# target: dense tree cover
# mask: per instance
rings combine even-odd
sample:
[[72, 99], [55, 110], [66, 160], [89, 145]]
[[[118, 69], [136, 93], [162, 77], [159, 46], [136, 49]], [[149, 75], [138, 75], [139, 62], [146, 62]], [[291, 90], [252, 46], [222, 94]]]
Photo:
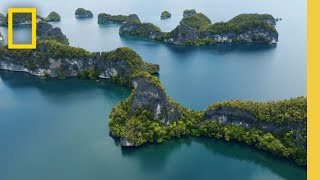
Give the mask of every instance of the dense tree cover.
[[208, 45], [212, 45], [217, 43], [214, 39], [210, 38], [200, 38], [202, 39], [198, 39], [195, 41], [187, 41], [185, 45], [188, 46], [201, 46]]
[[[92, 57], [92, 53], [91, 53], [87, 51], [82, 48], [72, 47], [54, 40], [43, 40], [45, 41], [40, 41], [36, 44], [39, 48], [45, 48], [45, 51], [43, 51], [44, 54], [45, 52], [47, 56], [53, 58], [58, 58], [75, 59], [79, 59]], [[44, 50], [44, 49], [40, 49], [42, 50]]]
[[102, 24], [107, 23], [140, 23], [140, 21], [137, 15], [133, 14], [127, 16], [125, 15], [112, 15], [104, 13], [100, 13], [98, 16], [98, 23]]
[[98, 79], [100, 74], [98, 70], [95, 68], [90, 68], [90, 69], [83, 71], [78, 74], [78, 77], [81, 79]]
[[169, 17], [171, 17], [171, 13], [167, 11], [163, 11], [161, 14], [161, 19], [171, 18]]
[[274, 26], [270, 23], [267, 21], [272, 21], [272, 19], [274, 19], [271, 15], [265, 14], [242, 14], [240, 15], [239, 15], [227, 22], [220, 22], [207, 26], [202, 26], [200, 30], [202, 32], [210, 32], [214, 34], [219, 34], [231, 32], [234, 32], [239, 34], [247, 31], [252, 29], [259, 28], [264, 29], [271, 32], [277, 33], [277, 32]]
[[230, 23], [241, 23], [245, 21], [267, 21], [271, 23], [276, 21], [275, 20], [273, 16], [269, 14], [241, 14], [237, 16], [228, 21]]
[[[129, 23], [121, 26], [119, 31], [120, 35], [134, 36], [152, 39], [180, 45], [193, 46], [211, 45], [220, 42], [245, 43], [246, 42], [261, 43], [268, 44], [277, 42], [278, 37], [278, 33], [275, 27], [275, 20], [271, 15], [265, 14], [242, 14], [235, 17], [227, 22], [219, 22], [212, 24], [208, 17], [201, 13], [197, 13], [193, 10], [186, 10], [185, 15], [178, 26], [170, 32], [161, 32], [160, 28], [150, 23]], [[244, 36], [236, 36], [242, 34], [247, 34]]]
[[119, 60], [126, 62], [130, 68], [130, 72], [129, 73], [122, 76], [117, 76], [111, 77], [111, 80], [117, 83], [117, 84], [131, 86], [131, 80], [136, 77], [141, 75], [142, 74], [146, 75], [151, 74], [153, 74], [159, 71], [159, 67], [160, 66], [149, 63], [144, 62], [140, 56], [140, 55], [130, 48], [126, 47], [121, 47], [123, 48], [118, 48], [115, 50], [107, 52], [102, 52], [101, 55], [101, 60], [114, 61], [121, 61]]
[[207, 111], [217, 108], [222, 107], [229, 107], [243, 110], [251, 113], [258, 119], [262, 121], [274, 123], [278, 124], [289, 123], [302, 123], [306, 122], [307, 118], [307, 99], [304, 97], [300, 97], [287, 100], [273, 101], [265, 102], [243, 101], [236, 100], [230, 101], [226, 101], [214, 104], [207, 109]]
[[202, 13], [198, 13], [192, 16], [184, 17], [181, 21], [180, 23], [187, 25], [193, 28], [199, 29], [203, 27], [211, 24], [211, 22], [209, 18], [203, 14]]
[[[306, 149], [305, 142], [297, 142], [296, 137], [296, 132], [292, 130], [288, 131], [282, 136], [277, 135], [257, 129], [246, 129], [245, 127], [231, 124], [222, 125], [218, 121], [212, 120], [207, 120], [203, 121], [204, 110], [200, 112], [185, 108], [173, 101], [169, 98], [170, 103], [177, 107], [182, 114], [182, 118], [174, 121], [167, 125], [164, 124], [159, 120], [154, 119], [154, 114], [146, 109], [139, 109], [132, 114], [131, 109], [131, 105], [134, 98], [135, 88], [129, 98], [115, 106], [111, 112], [109, 125], [112, 136], [117, 137], [125, 138], [130, 142], [137, 146], [145, 143], [152, 142], [160, 143], [166, 140], [183, 136], [205, 136], [219, 139], [222, 138], [228, 141], [236, 141], [241, 142], [265, 151], [268, 151], [277, 156], [294, 160], [297, 164], [306, 166]], [[272, 122], [276, 122], [277, 117], [283, 117], [289, 110], [289, 116], [293, 115], [292, 118], [300, 118], [306, 115], [305, 106], [306, 99], [302, 97], [293, 99], [280, 101], [276, 101], [264, 103], [252, 102], [230, 101], [223, 103], [217, 103], [208, 108], [208, 110], [219, 107], [229, 107], [229, 103], [234, 107], [241, 108], [253, 112], [258, 117], [263, 117], [267, 114], [274, 116]], [[150, 75], [142, 74], [139, 76], [147, 78], [157, 86], [163, 90], [160, 81]], [[304, 128], [303, 132], [299, 138], [306, 140], [306, 132]]]
[[117, 49], [112, 51], [106, 52], [101, 53], [101, 58], [104, 59], [116, 61], [120, 60], [123, 61], [127, 62], [131, 69], [138, 72], [143, 72], [145, 71], [151, 74], [155, 73], [155, 72], [159, 71], [159, 67], [149, 63], [144, 62], [142, 59], [140, 55], [130, 48], [126, 47], [121, 47], [123, 48], [117, 48]]
[[0, 47], [0, 57], [6, 57], [4, 58], [0, 58], [2, 61], [8, 58], [16, 64], [21, 65], [33, 71], [36, 67], [43, 68], [48, 67], [49, 63], [49, 58], [53, 58], [57, 59], [62, 58], [74, 59], [81, 58], [88, 58], [92, 56], [91, 53], [81, 48], [72, 47], [61, 43], [55, 40], [42, 40], [37, 42], [37, 49], [31, 50], [24, 50], [10, 49], [6, 46]]
[[50, 12], [50, 13], [45, 19], [45, 21], [49, 22], [50, 21], [60, 21], [61, 19], [61, 17], [57, 12], [54, 11]]
[[[30, 23], [31, 25], [32, 15], [31, 13], [13, 13], [12, 16], [13, 20], [12, 21], [13, 24], [28, 23]], [[8, 23], [8, 14], [3, 20], [1, 24], [3, 25], [7, 25]]]
[[[128, 23], [124, 25], [120, 28], [120, 34], [122, 35], [135, 36], [147, 38], [150, 38], [151, 33], [160, 33], [161, 31], [161, 29], [155, 25], [151, 23]], [[125, 27], [131, 27], [129, 26], [135, 27], [130, 31], [122, 31], [122, 28]]]
[[60, 21], [61, 17], [57, 12], [53, 11], [51, 12], [50, 13], [45, 19], [45, 21], [49, 22], [50, 21]]
[[54, 40], [64, 44], [69, 45], [69, 41], [67, 37], [62, 32], [60, 28], [56, 27], [54, 28], [53, 28], [49, 30], [44, 34], [41, 36], [40, 36], [39, 40]]

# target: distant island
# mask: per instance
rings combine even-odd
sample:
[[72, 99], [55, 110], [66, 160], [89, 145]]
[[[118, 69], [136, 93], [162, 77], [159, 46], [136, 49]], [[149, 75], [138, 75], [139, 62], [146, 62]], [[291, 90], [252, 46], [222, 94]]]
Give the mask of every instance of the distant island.
[[77, 18], [93, 18], [93, 13], [89, 10], [87, 10], [83, 8], [78, 8], [75, 12], [76, 19]]
[[98, 16], [98, 23], [101, 24], [111, 24], [118, 23], [116, 24], [133, 23], [141, 23], [141, 22], [139, 18], [136, 14], [131, 14], [127, 16], [125, 15], [112, 15], [104, 13], [100, 13]]
[[[28, 25], [32, 24], [32, 18], [31, 13], [13, 13], [13, 18], [12, 23], [15, 25]], [[43, 17], [39, 15], [37, 15], [37, 21], [44, 21], [48, 22], [53, 21], [59, 21], [61, 20], [61, 16], [57, 13], [54, 11], [51, 11], [47, 17]], [[4, 16], [1, 13], [0, 15], [0, 26], [7, 26], [8, 24], [8, 16]], [[3, 16], [4, 17], [2, 19], [1, 16]]]
[[119, 32], [120, 36], [131, 36], [140, 37], [177, 45], [193, 46], [210, 45], [218, 43], [253, 43], [274, 44], [278, 42], [278, 31], [275, 29], [276, 21], [274, 17], [268, 14], [241, 14], [233, 18], [227, 22], [219, 22], [212, 24], [210, 19], [202, 13], [198, 13], [194, 10], [185, 10], [183, 14], [184, 18], [180, 21], [180, 25], [170, 32], [162, 32], [160, 28], [151, 23], [131, 22], [126, 23], [121, 26]]
[[25, 72], [44, 78], [52, 77], [62, 79], [69, 77], [75, 77], [93, 79], [109, 79], [115, 83], [129, 87], [133, 89], [129, 97], [114, 107], [110, 115], [109, 127], [111, 136], [121, 139], [121, 146], [138, 146], [148, 143], [160, 143], [170, 139], [185, 136], [203, 136], [240, 142], [271, 153], [276, 156], [295, 161], [299, 165], [306, 166], [307, 147], [306, 143], [307, 137], [306, 131], [307, 117], [307, 102], [305, 97], [300, 97], [287, 100], [264, 102], [241, 101], [235, 100], [216, 103], [201, 112], [186, 108], [173, 101], [166, 93], [159, 80], [152, 74], [157, 74], [160, 69], [159, 65], [144, 62], [136, 52], [129, 48], [119, 48], [113, 51], [92, 53], [83, 49], [69, 46], [67, 37], [62, 33], [60, 28], [56, 28], [46, 22], [42, 21], [37, 24], [39, 38], [36, 50], [9, 50], [7, 46], [0, 47], [0, 69]]
[[160, 18], [162, 19], [166, 19], [171, 18], [171, 13], [170, 13], [167, 11], [163, 11], [161, 14]]

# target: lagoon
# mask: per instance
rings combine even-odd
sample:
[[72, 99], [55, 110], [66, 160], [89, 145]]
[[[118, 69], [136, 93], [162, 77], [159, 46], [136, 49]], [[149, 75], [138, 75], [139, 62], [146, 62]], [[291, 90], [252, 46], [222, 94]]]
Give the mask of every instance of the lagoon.
[[[61, 4], [54, 0], [40, 1], [5, 0], [1, 5], [0, 10], [4, 15], [7, 7], [20, 6], [38, 7], [38, 13], [44, 16], [54, 10], [61, 14], [62, 20], [51, 24], [61, 28], [68, 38], [72, 46], [80, 47], [93, 51], [108, 51], [123, 46], [131, 47], [140, 54], [145, 61], [159, 64], [161, 69], [159, 77], [169, 96], [183, 105], [195, 109], [203, 109], [214, 102], [233, 99], [268, 101], [306, 95], [306, 2], [294, 0], [260, 2], [245, 0], [241, 2], [234, 0], [221, 1], [195, 0], [189, 1], [149, 0], [123, 0], [111, 2], [96, 0], [94, 2], [69, 0]], [[279, 179], [297, 180], [306, 179], [306, 171], [289, 162], [274, 158], [267, 154], [240, 144], [227, 143], [210, 139], [190, 139], [174, 140], [158, 145], [147, 145], [134, 150], [122, 149], [108, 134], [108, 116], [113, 106], [129, 96], [130, 90], [113, 84], [107, 81], [92, 81], [72, 79], [61, 81], [53, 79], [44, 80], [22, 73], [0, 71], [0, 179], [8, 180], [29, 179], [35, 180], [40, 179], [144, 179], [246, 179], [250, 180]], [[207, 15], [214, 22], [227, 20], [241, 13], [268, 13], [281, 18], [276, 27], [279, 32], [279, 42], [277, 46], [255, 45], [220, 45], [208, 47], [196, 47], [190, 48], [167, 45], [157, 42], [132, 38], [119, 37], [118, 33], [119, 25], [97, 25], [97, 14], [103, 12], [114, 14], [125, 14], [136, 13], [142, 21], [154, 23], [166, 31], [173, 29], [181, 19], [183, 9], [192, 8]], [[75, 19], [74, 12], [79, 6], [88, 9], [94, 13], [94, 19]], [[17, 42], [26, 41], [29, 30], [17, 29], [17, 34], [26, 31], [25, 36], [15, 36]], [[160, 15], [163, 10], [167, 10], [172, 13], [172, 19], [160, 20]], [[5, 36], [7, 29], [0, 26], [0, 30]]]

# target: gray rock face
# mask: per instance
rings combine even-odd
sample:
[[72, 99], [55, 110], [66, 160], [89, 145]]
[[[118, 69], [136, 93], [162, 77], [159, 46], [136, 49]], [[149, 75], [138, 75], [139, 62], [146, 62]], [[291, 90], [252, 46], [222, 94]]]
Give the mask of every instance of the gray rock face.
[[89, 10], [87, 10], [82, 8], [78, 8], [75, 12], [75, 13], [76, 18], [93, 18], [93, 13]]
[[184, 10], [183, 15], [183, 17], [187, 17], [195, 15], [197, 13], [195, 9], [189, 9], [191, 10], [186, 9], [188, 10]]
[[175, 28], [171, 33], [171, 37], [167, 39], [164, 39], [164, 41], [170, 43], [178, 45], [184, 45], [189, 41], [196, 41], [198, 38], [199, 34], [197, 31], [197, 30], [182, 23], [180, 23], [180, 25]]
[[276, 32], [272, 32], [262, 28], [258, 27], [256, 28], [255, 28], [239, 34], [231, 31], [226, 33], [216, 34], [210, 33], [212, 32], [206, 31], [202, 32], [198, 35], [199, 39], [207, 39], [209, 38], [215, 40], [216, 42], [223, 43], [230, 42], [228, 43], [234, 42], [238, 42], [257, 43], [276, 44], [278, 41], [278, 33]]
[[44, 21], [39, 21], [37, 24], [37, 36], [41, 37], [42, 36], [46, 34], [49, 30], [53, 28], [54, 27], [50, 24]]
[[1, 33], [0, 31], [0, 45], [1, 47], [4, 43], [4, 38], [2, 34]]
[[223, 108], [219, 108], [205, 112], [202, 121], [210, 120], [211, 121], [217, 121], [221, 124], [225, 125], [230, 124], [241, 126], [242, 126], [247, 129], [254, 128], [262, 130], [265, 132], [270, 132], [276, 135], [282, 136], [287, 132], [293, 130], [295, 130], [297, 134], [301, 133], [301, 129], [302, 125], [296, 124], [282, 124], [270, 123], [266, 122], [256, 119], [256, 117], [249, 113], [245, 111], [238, 109], [226, 107], [221, 107]]
[[55, 28], [50, 24], [44, 21], [41, 21], [37, 23], [37, 35], [39, 39], [39, 40], [54, 39], [64, 44], [69, 44], [68, 38], [63, 34], [60, 28], [56, 27]]
[[133, 80], [133, 87], [135, 87], [135, 90], [133, 94], [133, 100], [131, 105], [130, 106], [131, 108], [129, 112], [129, 116], [132, 116], [135, 112], [136, 110], [141, 109], [151, 111], [154, 116], [153, 118], [161, 121], [163, 124], [168, 125], [174, 120], [179, 119], [181, 118], [181, 114], [178, 109], [170, 103], [166, 94], [163, 89], [162, 89], [155, 84], [151, 82], [145, 78], [137, 78]]
[[[37, 44], [37, 49], [29, 53], [24, 57], [26, 59], [15, 58], [7, 50], [1, 51], [0, 56], [0, 69], [8, 70], [13, 71], [19, 71], [26, 72], [38, 76], [42, 76], [59, 77], [59, 74], [63, 73], [63, 76], [66, 77], [78, 76], [82, 72], [87, 71], [91, 69], [96, 69], [99, 77], [102, 78], [106, 78], [119, 77], [123, 79], [131, 79], [131, 75], [135, 67], [131, 67], [128, 63], [128, 60], [122, 59], [119, 54], [119, 59], [109, 59], [109, 57], [103, 55], [103, 53], [91, 53], [87, 52], [85, 56], [76, 58], [67, 58], [70, 56], [62, 54], [58, 56], [56, 55], [52, 56], [51, 54], [54, 53], [55, 48], [61, 48], [61, 46], [51, 47], [54, 46], [53, 41], [50, 43], [46, 43], [42, 42]], [[153, 70], [159, 72], [158, 65], [147, 64], [140, 59], [141, 66], [148, 65], [148, 67], [153, 67]], [[71, 52], [63, 52], [67, 54], [72, 54], [77, 49], [70, 47], [64, 47]], [[26, 66], [26, 62], [30, 62], [33, 66]], [[145, 69], [141, 69], [141, 71], [149, 71]], [[51, 30], [54, 31], [54, 28]]]
[[127, 139], [128, 138], [123, 137], [121, 139], [120, 137], [120, 142], [121, 146], [127, 147], [131, 147], [136, 145], [135, 144], [131, 142]]

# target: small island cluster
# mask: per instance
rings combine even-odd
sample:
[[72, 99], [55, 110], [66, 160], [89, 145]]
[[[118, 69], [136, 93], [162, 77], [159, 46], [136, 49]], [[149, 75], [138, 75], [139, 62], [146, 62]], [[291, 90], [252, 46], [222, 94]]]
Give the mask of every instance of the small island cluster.
[[[13, 24], [16, 25], [28, 25], [32, 23], [32, 20], [31, 13], [13, 13]], [[48, 22], [55, 21], [60, 21], [61, 19], [61, 17], [57, 12], [53, 11], [52, 12], [51, 11], [47, 17], [43, 17], [39, 15], [37, 15], [37, 22], [40, 21], [44, 21]], [[8, 16], [9, 15], [5, 16], [0, 13], [0, 26], [7, 26], [8, 24]]]
[[[160, 28], [151, 23], [142, 23], [137, 14], [123, 15], [112, 15], [105, 13], [98, 14], [98, 24], [107, 24], [114, 23], [121, 24], [119, 31], [120, 36], [132, 36], [155, 40], [170, 44], [186, 46], [194, 46], [211, 45], [219, 43], [251, 43], [274, 44], [278, 43], [278, 33], [275, 27], [277, 21], [281, 19], [275, 19], [272, 15], [266, 14], [241, 14], [226, 22], [220, 22], [212, 23], [208, 17], [202, 13], [197, 13], [195, 9], [192, 9], [183, 11], [183, 17], [179, 25], [170, 32], [162, 32]], [[16, 13], [13, 17], [13, 24], [31, 24], [31, 13]], [[82, 8], [78, 8], [75, 12], [75, 18], [93, 18], [93, 13], [89, 10]], [[53, 11], [45, 18], [37, 15], [37, 22], [42, 21], [59, 21], [61, 18], [59, 14]], [[166, 19], [171, 17], [171, 13], [164, 11], [161, 14], [161, 19]], [[7, 25], [7, 18], [0, 14], [0, 25]]]
[[[89, 52], [83, 49], [69, 46], [67, 37], [62, 33], [60, 28], [55, 27], [44, 21], [40, 21], [37, 25], [38, 37], [37, 48], [33, 50], [9, 50], [7, 46], [0, 47], [0, 69], [25, 72], [44, 78], [55, 77], [61, 79], [69, 77], [90, 78], [88, 79], [106, 78], [118, 84], [127, 86], [133, 89], [130, 96], [112, 109], [109, 125], [111, 137], [120, 138], [122, 146], [138, 146], [148, 143], [160, 143], [170, 139], [185, 136], [203, 136], [240, 142], [262, 150], [270, 152], [276, 156], [293, 160], [299, 165], [306, 166], [306, 147], [307, 102], [305, 97], [300, 97], [287, 100], [264, 102], [240, 101], [235, 100], [216, 103], [201, 111], [197, 111], [186, 108], [173, 101], [166, 93], [159, 80], [154, 74], [158, 73], [160, 69], [159, 65], [147, 63], [134, 51], [126, 47], [107, 52]], [[253, 15], [256, 19], [269, 24], [273, 22], [268, 15]], [[231, 21], [239, 21], [245, 17], [235, 18]], [[195, 14], [203, 18], [201, 14]], [[194, 15], [186, 16], [192, 18]]]
[[183, 18], [178, 26], [170, 32], [162, 32], [160, 28], [151, 23], [129, 22], [124, 24], [120, 27], [119, 34], [122, 36], [132, 36], [155, 40], [171, 44], [179, 45], [192, 46], [210, 45], [218, 43], [252, 43], [275, 44], [278, 42], [278, 33], [275, 27], [276, 23], [276, 19], [272, 16], [268, 14], [241, 14], [233, 18], [227, 22], [219, 22], [212, 24], [210, 19], [202, 13], [198, 13], [194, 10], [185, 10], [183, 14]]

